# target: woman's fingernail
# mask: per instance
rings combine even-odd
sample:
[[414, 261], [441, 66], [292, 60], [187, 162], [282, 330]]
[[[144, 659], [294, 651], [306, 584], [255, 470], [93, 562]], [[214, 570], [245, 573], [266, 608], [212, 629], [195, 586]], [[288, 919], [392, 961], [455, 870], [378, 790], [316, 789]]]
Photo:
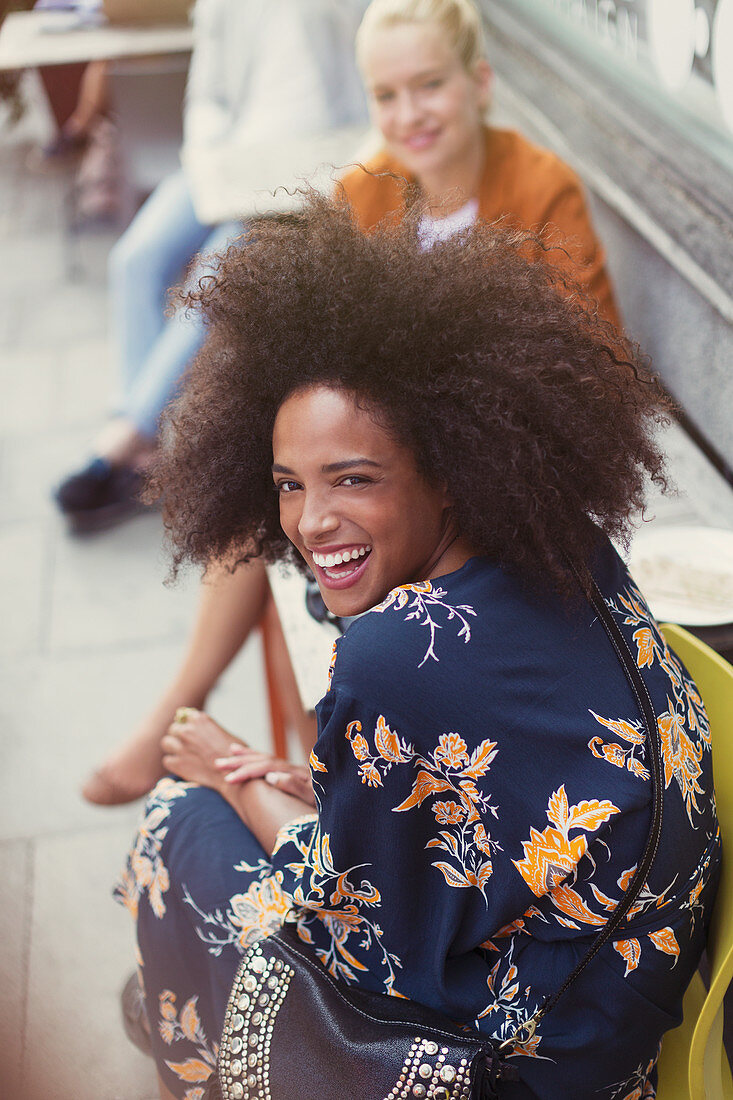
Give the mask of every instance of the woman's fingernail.
[[285, 773], [275, 772], [269, 772], [265, 774], [264, 779], [268, 784], [277, 786], [285, 777]]

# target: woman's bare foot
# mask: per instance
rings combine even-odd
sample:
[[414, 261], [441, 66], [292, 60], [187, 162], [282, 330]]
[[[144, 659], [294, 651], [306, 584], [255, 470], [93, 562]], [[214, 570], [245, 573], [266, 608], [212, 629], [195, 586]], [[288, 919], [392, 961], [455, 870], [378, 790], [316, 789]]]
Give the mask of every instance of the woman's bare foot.
[[112, 806], [134, 801], [146, 795], [166, 773], [162, 758], [161, 739], [173, 720], [180, 698], [164, 698], [142, 722], [132, 735], [91, 774], [82, 787], [82, 795], [88, 801], [97, 805]]
[[165, 773], [158, 738], [154, 748], [142, 739], [128, 742], [89, 776], [82, 786], [82, 796], [93, 804], [110, 806], [123, 804], [137, 800], [147, 794]]

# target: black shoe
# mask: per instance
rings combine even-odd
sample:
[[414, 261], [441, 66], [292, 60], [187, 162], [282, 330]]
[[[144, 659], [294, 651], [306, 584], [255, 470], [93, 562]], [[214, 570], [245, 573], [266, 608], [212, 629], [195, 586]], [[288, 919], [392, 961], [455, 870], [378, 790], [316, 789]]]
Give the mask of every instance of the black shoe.
[[41, 152], [42, 159], [46, 161], [60, 160], [80, 153], [86, 146], [89, 140], [84, 136], [67, 132], [62, 128], [54, 139], [44, 146]]
[[110, 527], [145, 509], [138, 497], [143, 485], [143, 476], [137, 471], [127, 466], [115, 466], [102, 458], [95, 458], [83, 469], [65, 479], [54, 492], [54, 498], [74, 531], [86, 532]]
[[145, 1013], [144, 996], [137, 973], [132, 973], [122, 989], [120, 1000], [124, 1030], [129, 1040], [146, 1055], [152, 1055], [152, 1046]]

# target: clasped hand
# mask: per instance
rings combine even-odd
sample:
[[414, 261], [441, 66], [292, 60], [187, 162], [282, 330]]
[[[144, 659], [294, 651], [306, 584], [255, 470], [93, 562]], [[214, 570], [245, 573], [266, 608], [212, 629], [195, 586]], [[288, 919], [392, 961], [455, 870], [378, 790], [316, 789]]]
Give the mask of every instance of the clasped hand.
[[240, 739], [230, 734], [206, 714], [193, 708], [180, 708], [162, 740], [163, 764], [169, 771], [183, 779], [213, 788], [224, 794], [239, 785], [255, 779], [264, 779], [270, 786], [290, 795], [312, 807], [316, 805], [309, 769], [252, 748]]

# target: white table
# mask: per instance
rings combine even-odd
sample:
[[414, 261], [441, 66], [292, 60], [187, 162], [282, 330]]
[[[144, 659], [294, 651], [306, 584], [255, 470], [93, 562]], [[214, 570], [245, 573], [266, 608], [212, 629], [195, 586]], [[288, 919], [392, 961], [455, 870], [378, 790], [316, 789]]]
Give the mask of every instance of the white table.
[[69, 29], [68, 12], [31, 12], [9, 13], [0, 27], [0, 71], [92, 61], [142, 57], [165, 54], [190, 52], [194, 40], [190, 25], [147, 25], [143, 26], [115, 25], [92, 26]]
[[[192, 28], [187, 24], [105, 25], [81, 24], [76, 13], [57, 11], [33, 11], [9, 14], [0, 27], [0, 71], [110, 60], [110, 94], [119, 122], [119, 150], [124, 181], [123, 206], [131, 218], [141, 195], [151, 190], [164, 175], [178, 168], [178, 155], [182, 138], [181, 114], [188, 59], [193, 43]], [[78, 270], [78, 261], [72, 247], [77, 231], [74, 215], [74, 184], [68, 181], [66, 270], [69, 276]], [[155, 111], [148, 110], [155, 103]]]

